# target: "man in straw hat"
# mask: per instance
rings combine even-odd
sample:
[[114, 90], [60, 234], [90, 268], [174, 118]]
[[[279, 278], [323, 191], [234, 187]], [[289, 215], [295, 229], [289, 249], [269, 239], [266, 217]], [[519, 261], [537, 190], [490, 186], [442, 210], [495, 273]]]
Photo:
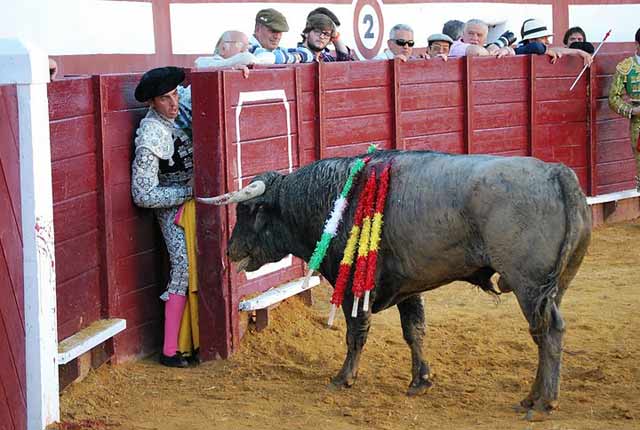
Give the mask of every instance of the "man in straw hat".
[[554, 63], [560, 58], [565, 55], [578, 56], [582, 58], [585, 65], [589, 65], [593, 62], [590, 54], [584, 51], [577, 49], [562, 47], [551, 47], [551, 42], [550, 38], [553, 36], [553, 32], [549, 30], [544, 22], [540, 19], [532, 18], [524, 21], [521, 28], [521, 32], [522, 42], [516, 47], [515, 51], [517, 55], [528, 54], [547, 55], [551, 58], [551, 62]]
[[[635, 34], [635, 55], [627, 58], [617, 64], [615, 73], [609, 91], [609, 104], [611, 109], [630, 120], [630, 131], [632, 151], [636, 162], [636, 188], [640, 193], [640, 84], [640, 27]], [[626, 102], [623, 96], [626, 91], [628, 98]]]

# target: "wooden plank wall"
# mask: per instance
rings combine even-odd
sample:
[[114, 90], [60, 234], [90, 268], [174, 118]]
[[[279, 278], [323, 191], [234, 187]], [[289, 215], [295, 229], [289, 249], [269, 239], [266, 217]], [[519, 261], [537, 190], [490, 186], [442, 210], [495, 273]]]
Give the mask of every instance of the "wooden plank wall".
[[101, 145], [99, 157], [102, 191], [103, 195], [100, 207], [104, 228], [103, 236], [104, 288], [102, 296], [103, 314], [112, 317], [124, 318], [127, 322], [127, 329], [113, 339], [117, 361], [154, 352], [161, 341], [162, 329], [162, 302], [158, 299], [164, 288], [168, 266], [164, 253], [164, 245], [152, 211], [135, 207], [131, 197], [131, 165], [133, 158], [133, 142], [140, 119], [146, 114], [147, 108], [134, 99], [133, 93], [141, 74], [94, 76], [94, 86], [100, 94], [98, 131], [101, 137]]
[[21, 430], [26, 428], [26, 383], [24, 297], [20, 183], [18, 110], [16, 94], [16, 86], [0, 86], [0, 221], [0, 305], [0, 427], [10, 430]]
[[610, 54], [598, 55], [597, 60], [595, 81], [596, 85], [595, 95], [596, 111], [596, 159], [597, 183], [594, 195], [603, 194], [635, 188], [635, 164], [630, 143], [630, 137], [629, 120], [620, 116], [610, 109], [608, 103], [608, 91], [617, 63], [630, 55], [626, 54]]
[[90, 78], [76, 78], [55, 81], [48, 86], [52, 169], [54, 227], [56, 259], [58, 334], [59, 340], [69, 337], [94, 321], [100, 319], [101, 309], [101, 272], [103, 268], [100, 256], [101, 224], [98, 218], [99, 193], [97, 155], [98, 145], [95, 126], [96, 119], [94, 107], [95, 96]]

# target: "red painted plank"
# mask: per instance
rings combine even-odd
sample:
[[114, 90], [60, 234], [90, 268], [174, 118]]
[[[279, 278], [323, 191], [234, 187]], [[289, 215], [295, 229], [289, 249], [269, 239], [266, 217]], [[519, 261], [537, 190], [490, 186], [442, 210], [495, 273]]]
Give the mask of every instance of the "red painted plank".
[[[3, 187], [6, 187], [4, 203], [6, 208], [11, 209], [3, 216], [11, 216], [19, 221], [21, 209], [20, 188], [20, 172], [18, 124], [16, 90], [15, 86], [6, 86], [0, 86], [0, 143], [0, 181], [4, 181]], [[18, 221], [17, 226], [17, 232], [21, 235], [21, 225]], [[4, 217], [0, 219], [9, 219]]]
[[615, 111], [610, 108], [608, 101], [608, 99], [600, 99], [596, 101], [596, 109], [597, 121], [599, 122], [604, 120], [621, 118]]
[[0, 250], [7, 259], [9, 270], [9, 276], [14, 287], [14, 293], [22, 295], [23, 275], [22, 269], [23, 265], [22, 244], [22, 238], [20, 233], [21, 223], [21, 213], [15, 215], [12, 210], [12, 206], [10, 200], [11, 195], [0, 169], [0, 221]]
[[491, 81], [509, 79], [527, 79], [529, 75], [529, 64], [527, 56], [514, 56], [500, 59], [499, 61], [492, 57], [470, 57], [471, 73], [471, 79], [474, 81], [487, 80]]
[[[243, 177], [252, 176], [271, 170], [289, 170], [288, 141], [286, 136], [277, 137], [248, 142], [241, 144], [241, 158], [242, 163], [241, 167]], [[297, 158], [297, 135], [291, 136], [293, 168], [298, 167], [296, 162]], [[234, 157], [230, 166], [232, 176], [236, 181], [238, 168], [238, 160]], [[232, 144], [229, 148], [235, 155], [237, 152], [237, 144]]]
[[610, 140], [619, 140], [628, 139], [630, 143], [629, 120], [621, 117], [615, 118], [617, 119], [602, 121], [598, 121], [597, 138], [597, 142], [609, 141]]
[[[580, 100], [568, 100], [554, 101], [536, 102], [536, 113], [534, 123], [540, 125], [551, 123], [566, 122], [586, 122], [587, 118], [587, 103], [585, 98]], [[582, 125], [586, 128], [586, 123]]]
[[391, 72], [388, 64], [384, 61], [366, 61], [362, 62], [346, 62], [324, 63], [320, 66], [323, 68], [323, 85], [325, 90], [342, 89], [349, 89], [369, 87], [380, 87], [389, 86], [391, 79]]
[[428, 110], [424, 111], [402, 112], [400, 115], [400, 126], [403, 137], [412, 137], [430, 134], [440, 134], [460, 131], [464, 130], [464, 107], [454, 107]]
[[625, 53], [609, 54], [600, 52], [594, 61], [597, 63], [597, 75], [612, 75], [615, 71], [617, 64], [624, 59], [632, 55], [630, 50], [629, 52]]
[[136, 290], [147, 287], [151, 285], [155, 285], [160, 289], [164, 288], [163, 283], [163, 274], [165, 270], [163, 257], [161, 249], [152, 249], [126, 257], [120, 258], [116, 261], [115, 278], [117, 285], [119, 285], [118, 292], [119, 295], [125, 295], [131, 293]]
[[55, 238], [56, 242], [62, 242], [93, 230], [97, 230], [99, 226], [97, 209], [98, 199], [97, 193], [93, 192], [84, 195], [55, 203], [53, 209]]
[[404, 138], [406, 150], [430, 150], [451, 153], [460, 154], [464, 153], [464, 134], [461, 132], [454, 132], [452, 133], [436, 134], [430, 135], [407, 138]]
[[281, 102], [269, 102], [266, 103], [243, 105], [240, 114], [237, 125], [236, 120], [236, 108], [226, 110], [227, 138], [227, 142], [237, 142], [236, 127], [240, 126], [240, 138], [241, 142], [278, 136], [286, 136], [288, 129], [288, 122], [290, 131], [293, 135], [297, 133], [297, 123], [296, 102], [289, 102], [288, 109], [288, 113], [285, 105]]
[[114, 238], [117, 238], [114, 242], [114, 257], [119, 258], [128, 256], [149, 250], [157, 247], [161, 240], [161, 234], [155, 220], [151, 210], [145, 210], [142, 216], [130, 219], [114, 222], [113, 229]]
[[462, 82], [444, 82], [440, 83], [430, 83], [403, 85], [400, 88], [400, 109], [402, 112], [429, 109], [458, 106], [464, 105], [465, 100], [464, 90]]
[[597, 167], [598, 171], [598, 185], [600, 186], [631, 181], [635, 175], [635, 161], [629, 158], [628, 160], [618, 161], [610, 163], [598, 163]]
[[586, 167], [587, 163], [587, 157], [585, 147], [583, 146], [578, 147], [558, 146], [545, 145], [538, 148], [533, 156], [547, 162], [559, 162], [573, 168], [582, 167]]
[[131, 184], [131, 166], [133, 159], [133, 146], [119, 146], [106, 151], [106, 154], [108, 158], [107, 162], [109, 166], [109, 184], [110, 186]]
[[87, 154], [70, 159], [60, 160], [52, 163], [52, 179], [53, 199], [54, 203], [87, 193], [96, 191], [97, 187], [97, 167], [95, 154]]
[[384, 113], [390, 112], [392, 107], [392, 96], [389, 87], [377, 87], [375, 88], [360, 88], [352, 90], [341, 90], [329, 91], [325, 92], [326, 102], [323, 106], [325, 110], [324, 114], [326, 119], [337, 118], [359, 115], [366, 115]]
[[377, 114], [364, 116], [335, 119], [326, 121], [325, 143], [327, 147], [339, 146], [362, 142], [379, 141], [391, 139], [393, 128], [389, 114]]
[[224, 81], [224, 88], [225, 100], [229, 106], [236, 106], [239, 102], [240, 93], [249, 93], [261, 91], [284, 90], [286, 99], [290, 101], [295, 100], [295, 71], [291, 68], [277, 68], [273, 69], [253, 70], [248, 79], [245, 79], [239, 71], [226, 71], [222, 72]]
[[316, 107], [316, 94], [312, 92], [304, 92], [302, 95], [302, 99], [300, 109], [302, 115], [301, 116], [303, 121], [315, 121], [318, 114]]
[[160, 296], [163, 292], [164, 288], [157, 285], [152, 285], [147, 287], [138, 289], [126, 294], [119, 296], [119, 312], [122, 317], [126, 319], [128, 324], [132, 327], [136, 327], [144, 324], [149, 321], [158, 320], [163, 316], [163, 308]]
[[108, 149], [119, 147], [126, 147], [133, 148], [134, 144], [135, 133], [139, 125], [140, 121], [146, 114], [148, 110], [147, 108], [142, 108], [138, 109], [133, 109], [115, 112], [108, 112], [103, 114], [103, 126], [105, 133], [103, 136], [103, 148]]
[[253, 293], [265, 291], [273, 286], [281, 285], [293, 279], [299, 278], [303, 276], [303, 271], [302, 260], [294, 257], [292, 261], [292, 266], [288, 268], [284, 269], [265, 275], [253, 280], [246, 280], [245, 274], [235, 274], [234, 277], [240, 286], [238, 292], [238, 298], [242, 300], [242, 297]]
[[123, 332], [114, 337], [114, 350], [119, 351], [115, 360], [116, 364], [120, 362], [124, 362], [129, 360], [146, 356], [158, 350], [161, 343], [162, 327], [161, 321], [157, 320], [149, 321], [142, 325], [135, 327], [129, 327]]
[[577, 101], [586, 99], [587, 95], [587, 80], [586, 76], [583, 76], [574, 89], [570, 92], [569, 90], [574, 81], [575, 76], [571, 77], [549, 78], [543, 78], [537, 79], [536, 86], [536, 95], [535, 100], [538, 101], [565, 100], [569, 99]]
[[[19, 377], [20, 369], [24, 364], [24, 358], [13, 356], [9, 348], [0, 348], [0, 349], [0, 362], [3, 364], [0, 367], [0, 384], [3, 388], [5, 398], [0, 397], [0, 406], [0, 410], [8, 409], [11, 419], [7, 422], [11, 425], [10, 429], [26, 429], [26, 397], [24, 391], [24, 384]], [[3, 318], [0, 318], [0, 340], [7, 343], [20, 342], [21, 340], [14, 337], [14, 334], [7, 331]]]
[[[549, 61], [550, 57], [546, 56], [539, 56], [535, 64], [536, 70], [536, 75], [538, 78], [545, 77], [559, 77], [563, 76], [575, 79], [578, 75], [583, 67], [583, 62], [581, 58], [574, 56], [567, 56], [565, 55], [554, 64]], [[581, 79], [585, 79], [584, 75]]]
[[94, 112], [94, 95], [91, 77], [86, 76], [84, 77], [68, 78], [54, 81], [48, 84], [47, 88], [49, 103], [49, 116], [51, 121], [74, 117], [89, 115]]
[[606, 76], [598, 76], [596, 79], [597, 86], [596, 91], [596, 98], [604, 98], [608, 97], [609, 89], [613, 80], [613, 76], [611, 74]]
[[528, 123], [529, 114], [527, 102], [519, 102], [515, 103], [506, 103], [476, 106], [473, 107], [473, 125], [475, 130], [497, 128], [511, 127], [525, 125]]
[[[3, 339], [3, 335], [0, 331], [0, 345], [5, 345], [16, 364], [20, 365], [24, 364], [25, 356], [25, 331], [23, 291], [24, 284], [21, 278], [18, 282], [13, 282], [9, 275], [12, 268], [9, 266], [15, 264], [21, 266], [22, 261], [6, 261], [4, 253], [0, 252], [0, 283], [3, 287], [3, 293], [0, 299], [0, 319], [4, 320], [4, 325], [7, 337]], [[13, 389], [20, 392], [26, 385], [26, 379], [24, 373], [24, 368], [18, 367], [18, 377], [20, 384]], [[3, 366], [10, 362], [3, 361]], [[0, 241], [1, 246], [4, 241]], [[8, 244], [4, 243], [5, 248]]]
[[134, 96], [135, 88], [138, 84], [142, 74], [134, 73], [122, 74], [106, 75], [102, 77], [103, 83], [103, 105], [104, 113], [131, 109], [143, 107], [144, 105], [136, 100]]
[[93, 115], [84, 115], [50, 122], [51, 157], [52, 161], [57, 161], [89, 153], [95, 153], [96, 149], [95, 118]]
[[119, 221], [140, 216], [146, 210], [135, 205], [132, 200], [130, 183], [121, 183], [110, 187], [110, 189], [105, 192], [111, 201], [112, 219], [114, 221]]
[[635, 179], [626, 181], [607, 185], [597, 185], [597, 191], [596, 195], [600, 195], [617, 192], [622, 191], [635, 189]]
[[78, 276], [63, 282], [58, 282], [56, 290], [58, 331], [58, 339], [62, 340], [74, 334], [100, 318], [101, 298], [100, 269], [96, 267], [83, 272]]
[[[317, 143], [318, 127], [317, 122], [313, 121], [304, 121], [302, 124], [301, 130], [299, 130], [298, 142], [301, 154], [303, 152], [312, 152], [312, 158], [315, 159], [315, 154]], [[301, 165], [304, 165], [308, 163], [302, 162], [302, 157], [301, 159]]]
[[399, 64], [397, 77], [401, 86], [414, 84], [427, 83], [439, 83], [437, 82], [449, 83], [455, 81], [463, 81], [464, 77], [464, 58], [451, 58], [446, 63], [436, 59], [429, 61], [421, 59]]
[[508, 80], [490, 81], [472, 81], [472, 87], [474, 104], [478, 105], [499, 103], [524, 102], [528, 102], [529, 82], [527, 79], [506, 79]]
[[85, 234], [63, 242], [56, 241], [55, 251], [56, 255], [56, 282], [60, 284], [99, 266], [99, 252], [98, 247], [99, 235], [97, 231], [93, 230]]
[[528, 130], [527, 126], [519, 126], [517, 127], [501, 128], [481, 130], [477, 130], [473, 132], [473, 145], [472, 150], [474, 154], [495, 154], [503, 152], [516, 151], [526, 153], [528, 146]]
[[546, 147], [575, 146], [583, 148], [586, 153], [587, 131], [585, 125], [581, 123], [567, 123], [560, 126], [556, 124], [552, 124], [540, 125], [536, 127], [538, 135], [537, 144], [533, 156], [537, 156], [535, 151], [542, 150]]
[[620, 139], [608, 141], [598, 142], [597, 147], [597, 159], [596, 161], [598, 164], [603, 163], [619, 161], [633, 159], [633, 155], [630, 142], [630, 139]]
[[344, 145], [331, 147], [327, 147], [325, 153], [325, 158], [340, 157], [346, 157], [360, 155], [366, 153], [371, 144], [375, 145], [379, 149], [391, 149], [391, 140], [384, 140], [382, 141], [370, 141], [353, 144]]

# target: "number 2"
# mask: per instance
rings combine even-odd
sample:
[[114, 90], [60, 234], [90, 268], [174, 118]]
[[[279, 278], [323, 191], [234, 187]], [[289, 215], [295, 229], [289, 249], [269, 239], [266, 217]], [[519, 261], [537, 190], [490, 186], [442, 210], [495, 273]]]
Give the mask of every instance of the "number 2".
[[374, 39], [375, 37], [373, 32], [371, 31], [373, 27], [373, 23], [374, 23], [372, 15], [368, 14], [363, 17], [363, 24], [369, 24], [369, 26], [365, 32], [364, 37], [366, 39]]

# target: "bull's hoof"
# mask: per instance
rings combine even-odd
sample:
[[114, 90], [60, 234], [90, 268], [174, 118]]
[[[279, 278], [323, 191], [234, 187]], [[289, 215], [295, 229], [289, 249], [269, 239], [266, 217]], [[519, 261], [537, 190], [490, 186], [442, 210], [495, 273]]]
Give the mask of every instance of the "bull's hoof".
[[412, 382], [409, 386], [407, 391], [407, 395], [411, 397], [423, 394], [434, 384], [430, 380], [424, 379], [425, 380], [420, 380], [416, 382]]
[[354, 385], [355, 381], [355, 377], [347, 377], [337, 376], [333, 378], [332, 378], [329, 385], [330, 389], [350, 388]]
[[514, 408], [518, 412], [525, 412], [523, 419], [533, 422], [547, 420], [552, 412], [558, 408], [558, 401], [556, 400], [533, 399], [529, 396], [523, 400]]

